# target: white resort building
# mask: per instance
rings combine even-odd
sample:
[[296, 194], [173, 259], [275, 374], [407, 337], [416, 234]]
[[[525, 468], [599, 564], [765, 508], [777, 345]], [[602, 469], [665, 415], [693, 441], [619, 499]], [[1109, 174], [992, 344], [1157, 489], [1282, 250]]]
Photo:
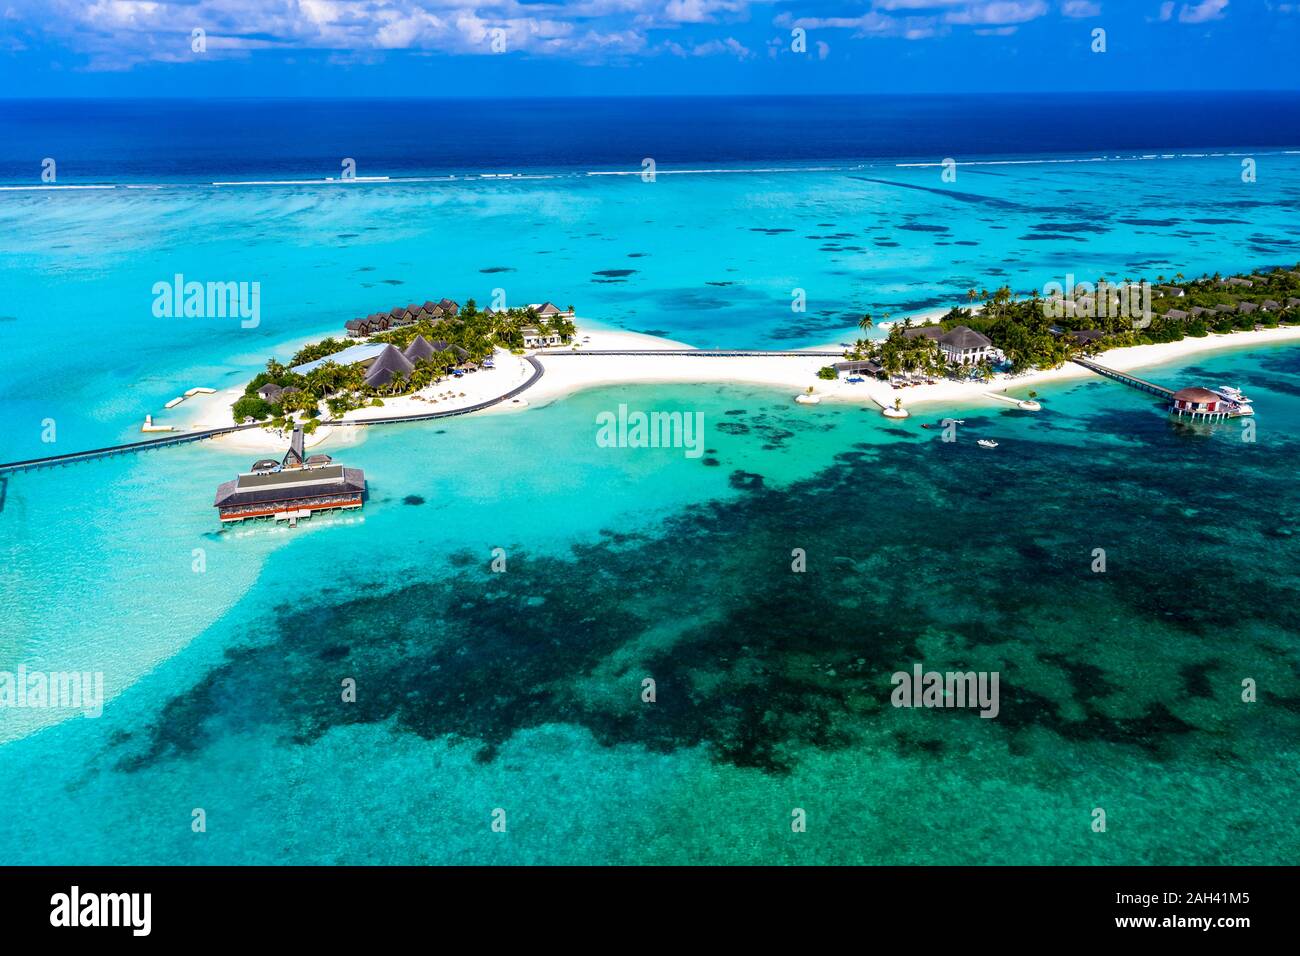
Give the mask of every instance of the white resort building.
[[982, 361], [999, 362], [1003, 360], [1004, 356], [985, 335], [963, 325], [954, 328], [936, 339], [948, 362], [952, 364], [966, 366], [978, 364]]
[[525, 348], [539, 348], [555, 346], [562, 344], [561, 336], [557, 333], [550, 331], [543, 332], [535, 327], [524, 327], [521, 331]]

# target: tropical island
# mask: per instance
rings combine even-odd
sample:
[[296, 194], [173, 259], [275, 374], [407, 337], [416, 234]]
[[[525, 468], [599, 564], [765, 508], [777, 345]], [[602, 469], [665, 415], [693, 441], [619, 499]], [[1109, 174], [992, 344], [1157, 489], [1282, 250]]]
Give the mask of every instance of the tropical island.
[[364, 319], [351, 320], [344, 326], [353, 341], [331, 337], [302, 347], [286, 364], [271, 358], [265, 369], [251, 380], [231, 408], [236, 422], [266, 422], [280, 430], [297, 414], [306, 420], [305, 430], [310, 434], [324, 409], [333, 420], [367, 406], [383, 406], [385, 399], [414, 395], [448, 379], [494, 366], [494, 355], [502, 350], [519, 356], [527, 346], [568, 344], [576, 334], [572, 307], [565, 313], [550, 303], [515, 308], [479, 310], [474, 299], [469, 298], [463, 308], [446, 298], [439, 301], [402, 307]]
[[[295, 424], [312, 437], [321, 423], [339, 426], [459, 414], [472, 409], [516, 409], [586, 388], [652, 382], [732, 382], [791, 388], [800, 405], [817, 405], [821, 400], [874, 404], [889, 418], [905, 417], [904, 403], [980, 401], [985, 398], [1032, 406], [1038, 393], [1011, 394], [1011, 390], [1097, 373], [1074, 361], [1105, 352], [1109, 370], [1132, 370], [1228, 345], [1300, 340], [1300, 265], [1227, 276], [1216, 274], [1177, 284], [1099, 281], [1017, 295], [1008, 286], [967, 292], [965, 304], [893, 321], [862, 315], [861, 328], [885, 331], [883, 338], [860, 336], [856, 342], [784, 351], [711, 352], [646, 333], [590, 327], [579, 336], [571, 308], [564, 312], [549, 302], [512, 309], [480, 310], [471, 298], [463, 308], [450, 300], [407, 306], [346, 323], [347, 337], [330, 337], [298, 347], [287, 363], [274, 358], [243, 389], [226, 391], [189, 426], [194, 430], [261, 423], [267, 427], [226, 437], [256, 449], [278, 444]], [[351, 428], [327, 428], [339, 441], [356, 440]]]
[[[1217, 273], [1184, 284], [1166, 284], [1163, 274], [1156, 285], [1128, 280], [1113, 284], [1104, 278], [1060, 288], [1045, 296], [1035, 291], [1020, 296], [1005, 285], [992, 291], [969, 289], [967, 298], [978, 307], [955, 307], [925, 323], [916, 325], [908, 318], [896, 323], [880, 323], [889, 329], [885, 339], [861, 338], [843, 353], [846, 363], [821, 368], [819, 378], [834, 379], [846, 372], [874, 374], [892, 381], [954, 377], [988, 382], [998, 370], [1012, 375], [1057, 368], [1076, 355], [1093, 355], [1112, 349], [1178, 342], [1184, 339], [1300, 324], [1300, 263], [1293, 269], [1275, 268], [1251, 274], [1225, 277]], [[875, 324], [868, 313], [859, 322], [864, 331]], [[1182, 273], [1173, 280], [1182, 283]]]

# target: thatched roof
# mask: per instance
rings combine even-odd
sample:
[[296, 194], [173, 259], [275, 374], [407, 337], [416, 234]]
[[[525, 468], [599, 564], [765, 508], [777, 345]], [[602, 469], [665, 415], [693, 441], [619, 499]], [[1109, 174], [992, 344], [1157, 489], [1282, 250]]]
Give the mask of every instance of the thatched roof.
[[366, 385], [372, 387], [382, 387], [389, 384], [395, 376], [400, 375], [406, 377], [413, 371], [414, 365], [394, 345], [388, 345], [376, 358], [368, 369], [364, 380]]
[[906, 328], [903, 333], [905, 338], [912, 339], [923, 337], [935, 340], [940, 340], [944, 335], [944, 330], [939, 324], [931, 324], [916, 327]]
[[985, 348], [992, 345], [991, 340], [982, 334], [961, 324], [939, 338], [939, 342], [950, 349], [959, 350]]
[[429, 358], [434, 355], [436, 350], [422, 335], [417, 335], [413, 341], [408, 345], [403, 354], [410, 362], [415, 363]]

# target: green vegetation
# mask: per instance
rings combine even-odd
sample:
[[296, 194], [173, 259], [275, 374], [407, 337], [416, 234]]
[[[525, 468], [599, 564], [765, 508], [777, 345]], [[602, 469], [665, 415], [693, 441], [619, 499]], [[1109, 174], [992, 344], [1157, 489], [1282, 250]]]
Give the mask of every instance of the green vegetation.
[[818, 370], [817, 375], [818, 378], [824, 380], [835, 380], [838, 376], [836, 370], [831, 366], [825, 366]]
[[320, 359], [348, 348], [353, 344], [344, 339], [329, 337], [319, 342], [310, 344], [299, 350], [292, 358], [288, 364], [292, 367]]
[[[331, 356], [357, 343], [331, 337], [299, 349], [287, 366], [271, 358], [265, 370], [252, 379], [232, 408], [236, 421], [252, 420], [282, 422], [295, 415], [310, 419], [318, 418], [322, 402], [332, 418], [361, 407], [383, 405], [380, 395], [407, 395], [444, 379], [455, 367], [478, 366], [499, 347], [522, 355], [524, 327], [558, 334], [565, 343], [577, 333], [573, 321], [564, 315], [542, 320], [530, 309], [512, 309], [496, 312], [481, 312], [471, 298], [457, 315], [432, 321], [424, 320], [375, 334], [366, 341], [390, 344], [404, 351], [418, 335], [441, 349], [418, 363], [408, 377], [396, 376], [380, 389], [365, 385], [365, 369], [358, 364], [344, 365], [327, 360], [306, 374], [294, 373], [290, 368]], [[270, 403], [256, 393], [269, 383], [291, 391]]]
[[[1151, 323], [1134, 322], [1133, 314], [1142, 306], [1135, 294], [1129, 309], [1122, 309], [1122, 290], [1131, 280], [1117, 286], [1103, 278], [1076, 292], [1074, 309], [1060, 309], [1060, 300], [1045, 299], [1036, 292], [1019, 296], [1006, 285], [991, 291], [971, 289], [965, 294], [972, 308], [954, 307], [938, 323], [946, 331], [962, 324], [985, 335], [1003, 352], [1012, 371], [1057, 367], [1076, 354], [1096, 354], [1111, 348], [1177, 341], [1186, 336], [1197, 337], [1253, 329], [1256, 325], [1271, 326], [1300, 324], [1300, 305], [1286, 305], [1288, 300], [1300, 299], [1300, 264], [1291, 270], [1281, 268], [1244, 277], [1252, 285], [1226, 284], [1218, 273], [1185, 283], [1181, 273], [1173, 277], [1174, 286], [1184, 290], [1182, 297], [1155, 289], [1150, 303]], [[931, 375], [951, 374], [956, 370], [945, 367], [936, 344], [925, 336], [906, 337], [909, 321], [893, 326], [884, 341], [860, 339], [845, 357], [876, 359], [891, 376], [903, 373]], [[1245, 301], [1262, 307], [1246, 313], [1215, 310], [1215, 306], [1236, 306]], [[1069, 332], [1097, 330], [1102, 336], [1081, 344]], [[993, 371], [984, 363], [961, 373], [987, 377]], [[1265, 300], [1277, 303], [1277, 308], [1262, 309]], [[1170, 311], [1187, 313], [1187, 317], [1166, 316]], [[1211, 310], [1192, 314], [1195, 309]]]

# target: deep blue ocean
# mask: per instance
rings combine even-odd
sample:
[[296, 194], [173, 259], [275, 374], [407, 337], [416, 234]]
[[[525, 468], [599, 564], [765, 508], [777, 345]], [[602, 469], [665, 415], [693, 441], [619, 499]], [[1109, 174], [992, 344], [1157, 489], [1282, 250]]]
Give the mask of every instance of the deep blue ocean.
[[501, 100], [0, 100], [0, 183], [34, 182], [44, 157], [59, 158], [60, 182], [205, 181], [264, 177], [337, 176], [343, 157], [356, 158], [358, 175], [400, 176], [493, 170], [638, 168], [647, 156], [662, 165], [830, 161], [1028, 155], [1096, 155], [1151, 150], [1278, 147], [1300, 145], [1300, 101], [1293, 93], [1262, 93], [951, 96], [578, 98]]

